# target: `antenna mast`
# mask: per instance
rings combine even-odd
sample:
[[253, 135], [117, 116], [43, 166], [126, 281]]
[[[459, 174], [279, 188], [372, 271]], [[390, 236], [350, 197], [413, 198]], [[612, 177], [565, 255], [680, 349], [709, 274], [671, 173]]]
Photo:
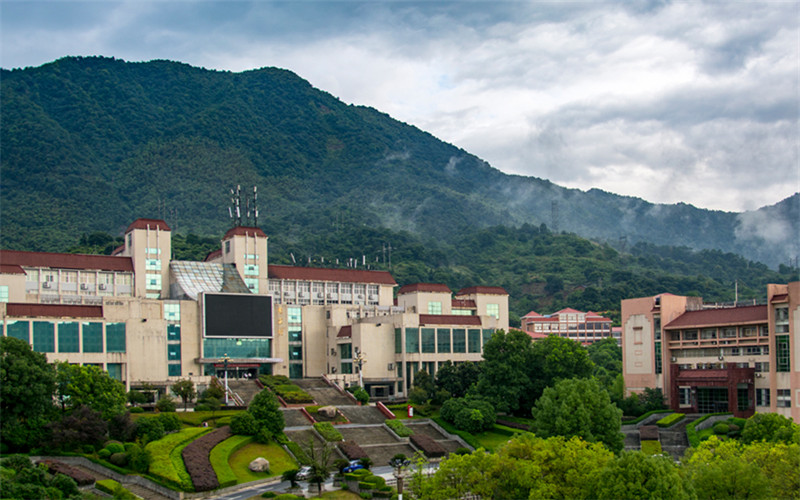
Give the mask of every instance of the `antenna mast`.
[[[243, 221], [242, 210], [242, 199], [241, 186], [237, 185], [235, 189], [230, 189], [231, 199], [231, 206], [228, 208], [229, 216], [233, 221], [236, 227], [241, 226]], [[245, 196], [245, 206], [244, 223], [250, 224], [252, 216], [252, 227], [258, 227], [258, 221], [259, 213], [257, 201], [257, 186], [253, 186], [253, 190], [252, 205], [249, 197]]]

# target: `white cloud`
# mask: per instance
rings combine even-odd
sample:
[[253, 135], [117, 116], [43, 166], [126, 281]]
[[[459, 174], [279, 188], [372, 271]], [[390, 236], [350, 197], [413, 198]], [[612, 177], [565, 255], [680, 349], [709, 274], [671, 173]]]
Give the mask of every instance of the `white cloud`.
[[118, 2], [24, 2], [12, 0], [0, 3], [2, 67], [33, 66], [66, 55], [102, 54], [130, 60], [171, 59], [209, 68], [239, 71], [266, 66], [284, 67], [347, 102], [372, 106], [479, 156], [505, 172], [544, 177], [562, 185], [584, 189], [595, 187], [656, 202], [687, 202], [699, 207], [738, 210], [771, 204], [800, 190], [798, 159], [798, 94], [800, 87], [799, 4], [795, 2], [627, 2], [621, 3], [475, 2], [200, 2], [188, 1]]

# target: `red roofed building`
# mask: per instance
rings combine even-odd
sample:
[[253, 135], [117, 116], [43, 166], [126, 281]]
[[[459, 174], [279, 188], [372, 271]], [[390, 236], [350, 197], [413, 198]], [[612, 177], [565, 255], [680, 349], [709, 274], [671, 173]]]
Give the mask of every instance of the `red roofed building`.
[[640, 392], [649, 387], [661, 388], [668, 400], [669, 406], [677, 411], [697, 413], [732, 412], [737, 416], [747, 417], [756, 412], [775, 412], [800, 420], [800, 282], [767, 285], [767, 302], [757, 305], [723, 306], [705, 305], [699, 297], [684, 297], [668, 294], [622, 301], [622, 327], [623, 373], [628, 392]]
[[521, 318], [521, 329], [531, 335], [536, 334], [541, 334], [545, 337], [549, 335], [555, 335], [577, 341], [587, 345], [612, 336], [612, 320], [593, 312], [584, 312], [569, 308], [566, 308], [549, 315], [542, 315], [532, 311]]

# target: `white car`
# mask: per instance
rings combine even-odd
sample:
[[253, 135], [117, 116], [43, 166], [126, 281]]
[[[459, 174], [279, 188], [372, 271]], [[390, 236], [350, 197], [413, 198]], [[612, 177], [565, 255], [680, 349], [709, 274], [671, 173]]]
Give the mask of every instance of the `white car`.
[[308, 480], [310, 476], [312, 469], [310, 466], [302, 466], [299, 470], [297, 474], [295, 479], [299, 481]]

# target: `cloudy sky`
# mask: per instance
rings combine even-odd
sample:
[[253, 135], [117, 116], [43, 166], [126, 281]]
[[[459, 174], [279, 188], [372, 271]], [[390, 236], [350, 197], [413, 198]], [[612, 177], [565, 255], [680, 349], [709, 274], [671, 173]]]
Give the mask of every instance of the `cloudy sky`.
[[800, 190], [800, 1], [677, 2], [646, 1], [612, 2], [467, 1], [201, 1], [62, 1], [4, 0], [0, 1], [0, 65], [4, 68], [36, 66], [67, 55], [106, 55], [130, 61], [169, 59], [211, 69], [242, 71], [269, 65], [289, 69], [345, 102], [372, 106], [475, 154], [504, 172], [545, 178], [564, 186], [585, 189], [595, 187], [660, 203], [686, 202], [704, 208], [737, 211], [773, 204]]

